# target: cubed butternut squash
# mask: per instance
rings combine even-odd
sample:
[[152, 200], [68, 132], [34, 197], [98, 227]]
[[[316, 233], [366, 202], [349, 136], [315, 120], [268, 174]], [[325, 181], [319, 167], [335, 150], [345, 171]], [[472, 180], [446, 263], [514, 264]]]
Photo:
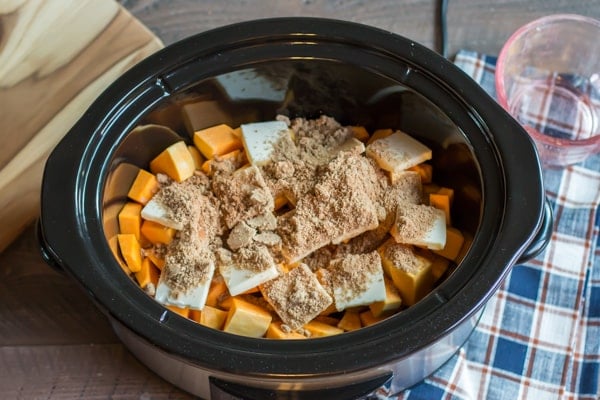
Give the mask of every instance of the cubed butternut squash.
[[227, 318], [225, 322], [223, 330], [230, 333], [251, 337], [263, 337], [265, 334], [272, 320], [271, 314], [266, 310], [258, 306], [245, 301], [239, 298], [231, 297], [231, 307], [229, 310]]
[[243, 145], [240, 137], [235, 134], [232, 128], [225, 124], [222, 124], [199, 130], [194, 133], [193, 142], [198, 149], [207, 159], [211, 159], [218, 155], [223, 155], [231, 152], [235, 150], [242, 149]]
[[195, 170], [195, 162], [184, 141], [180, 141], [175, 143], [168, 147], [150, 162], [150, 169], [153, 174], [161, 173], [165, 174], [175, 181], [180, 182], [192, 176]]
[[137, 272], [141, 270], [142, 266], [142, 261], [141, 248], [139, 242], [136, 238], [134, 234], [118, 234], [117, 236], [121, 253], [127, 265], [132, 272]]
[[194, 146], [188, 145], [188, 149], [194, 161], [194, 165], [196, 170], [201, 170], [203, 164], [205, 160], [204, 158], [198, 149]]
[[224, 311], [217, 308], [205, 305], [202, 310], [191, 310], [190, 314], [190, 318], [195, 321], [204, 326], [215, 329], [221, 330], [226, 320], [228, 313], [227, 311]]
[[165, 305], [166, 308], [175, 313], [185, 318], [189, 318], [190, 313], [190, 309], [189, 308], [185, 308], [179, 307], [172, 305]]
[[383, 316], [375, 317], [370, 309], [359, 314], [361, 322], [364, 327], [370, 326], [387, 318], [387, 316]]
[[464, 237], [461, 231], [456, 228], [448, 226], [446, 230], [446, 244], [442, 250], [435, 250], [434, 252], [439, 255], [449, 260], [455, 261], [458, 257], [461, 251], [464, 241]]
[[159, 183], [155, 175], [143, 169], [140, 169], [133, 183], [128, 192], [128, 197], [132, 200], [144, 205], [150, 200], [159, 189]]
[[118, 235], [116, 235], [111, 237], [108, 241], [109, 246], [116, 259], [118, 263], [126, 274], [129, 275], [131, 274], [131, 271], [124, 260], [122, 256], [120, 251], [118, 239]]
[[152, 283], [156, 289], [159, 279], [160, 271], [148, 257], [143, 258], [140, 271], [135, 273], [135, 277], [138, 283], [141, 288], [145, 288], [148, 284]]
[[365, 127], [363, 126], [351, 126], [350, 128], [354, 137], [362, 142], [366, 142], [369, 138], [369, 134]]
[[299, 333], [295, 331], [290, 331], [292, 330], [282, 328], [282, 324], [279, 320], [271, 323], [268, 328], [266, 333], [266, 337], [270, 339], [289, 340], [302, 339], [306, 339], [306, 337]]
[[118, 215], [119, 228], [119, 232], [123, 234], [134, 234], [137, 240], [140, 240], [140, 230], [142, 221], [141, 214], [142, 205], [138, 203], [134, 202], [127, 202], [120, 211]]
[[384, 280], [385, 285], [385, 289], [386, 295], [385, 300], [372, 303], [369, 307], [374, 317], [377, 317], [389, 315], [392, 312], [400, 308], [402, 301], [398, 290], [390, 279], [386, 278]]
[[210, 286], [209, 291], [207, 296], [206, 305], [213, 307], [222, 307], [221, 303], [225, 298], [230, 297], [229, 294], [226, 283], [223, 279], [213, 279]]
[[432, 165], [426, 163], [422, 163], [417, 165], [416, 165], [409, 168], [406, 170], [417, 172], [421, 178], [421, 182], [424, 184], [428, 184], [432, 183], [433, 169]]
[[334, 326], [321, 322], [313, 320], [303, 326], [306, 331], [310, 332], [310, 337], [322, 337], [335, 335], [340, 334], [344, 332], [344, 330]]
[[450, 199], [449, 195], [442, 194], [438, 193], [429, 193], [429, 204], [434, 207], [443, 211], [445, 216], [446, 225], [451, 225], [451, 212]]
[[154, 244], [163, 244], [168, 245], [172, 241], [176, 231], [175, 229], [168, 227], [156, 222], [148, 220], [143, 220], [140, 230], [141, 234], [149, 241]]
[[346, 310], [342, 317], [337, 325], [337, 327], [346, 331], [351, 331], [356, 330], [362, 327], [360, 317], [358, 312], [350, 310]]

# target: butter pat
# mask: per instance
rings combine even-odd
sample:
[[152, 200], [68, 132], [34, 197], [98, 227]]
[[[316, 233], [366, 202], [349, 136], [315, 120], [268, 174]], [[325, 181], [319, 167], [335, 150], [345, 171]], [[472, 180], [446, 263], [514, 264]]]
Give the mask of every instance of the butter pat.
[[291, 142], [291, 132], [285, 122], [281, 121], [268, 121], [266, 122], [260, 122], [241, 125], [242, 140], [249, 162], [254, 165], [263, 165], [271, 161], [275, 146], [279, 141], [289, 139]]
[[391, 234], [398, 243], [415, 245], [433, 250], [440, 250], [444, 249], [446, 242], [446, 217], [443, 211], [431, 206], [403, 203], [398, 205], [396, 213], [396, 219], [390, 231]]
[[211, 280], [214, 273], [215, 267], [213, 262], [209, 263], [207, 273], [208, 277], [195, 287], [191, 288], [184, 293], [172, 289], [164, 279], [165, 274], [163, 273], [159, 279], [155, 294], [155, 299], [160, 303], [166, 305], [171, 305], [182, 308], [186, 308], [200, 310], [204, 308], [210, 287]]
[[352, 307], [364, 305], [368, 305], [375, 302], [384, 301], [386, 298], [386, 291], [380, 255], [374, 251], [366, 254], [350, 254], [340, 259], [332, 260], [325, 272], [320, 274], [320, 278], [324, 280], [324, 284], [332, 294], [335, 302], [335, 307], [339, 311]]
[[276, 264], [267, 248], [263, 246], [255, 246], [251, 248], [242, 248], [233, 253], [221, 248], [218, 254], [219, 264], [219, 271], [232, 297], [245, 292], [279, 276], [279, 271]]
[[432, 158], [432, 150], [407, 134], [401, 131], [397, 131], [386, 137], [375, 140], [366, 147], [366, 155], [376, 161], [381, 168], [392, 173], [397, 173], [419, 164]]
[[332, 302], [332, 298], [323, 287], [315, 276], [306, 264], [301, 264], [287, 273], [267, 282], [259, 287], [264, 297], [275, 310], [284, 323], [293, 330], [297, 329], [306, 324], [326, 309]]
[[183, 223], [175, 221], [170, 217], [171, 213], [170, 209], [159, 200], [158, 198], [154, 197], [142, 208], [141, 213], [142, 218], [148, 221], [152, 221], [173, 229], [177, 230], [181, 230], [183, 227]]

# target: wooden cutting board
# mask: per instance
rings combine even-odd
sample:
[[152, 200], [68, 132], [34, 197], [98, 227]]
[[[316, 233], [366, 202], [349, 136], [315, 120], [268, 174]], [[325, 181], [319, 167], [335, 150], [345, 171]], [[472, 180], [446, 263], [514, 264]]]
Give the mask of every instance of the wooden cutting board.
[[53, 148], [100, 93], [122, 73], [147, 56], [162, 47], [161, 41], [117, 3], [112, 0], [0, 0], [0, 253], [39, 215], [40, 187], [45, 160]]

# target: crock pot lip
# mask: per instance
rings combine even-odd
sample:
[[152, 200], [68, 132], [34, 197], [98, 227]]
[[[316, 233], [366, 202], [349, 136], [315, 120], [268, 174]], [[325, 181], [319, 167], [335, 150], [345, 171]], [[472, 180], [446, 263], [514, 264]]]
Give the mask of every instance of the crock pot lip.
[[[369, 42], [379, 39], [377, 48], [390, 52], [398, 52], [402, 46], [410, 46], [415, 65], [428, 69], [428, 73], [440, 80], [445, 75], [450, 77], [454, 84], [447, 83], [461, 100], [468, 97], [481, 99], [479, 104], [472, 111], [481, 118], [483, 126], [496, 114], [494, 125], [514, 131], [521, 129], [479, 86], [452, 64], [429, 50], [410, 40], [376, 28], [351, 22], [317, 18], [294, 17], [249, 21], [211, 30], [191, 37], [162, 50], [145, 60], [118, 79], [90, 108], [69, 134], [72, 138], [81, 127], [99, 126], [105, 123], [118, 104], [113, 105], [115, 98], [124, 99], [121, 103], [128, 101], [127, 96], [138, 88], [162, 75], [166, 68], [157, 68], [156, 64], [168, 58], [174, 65], [194, 56], [188, 47], [221, 34], [240, 38], [241, 42], [275, 31], [280, 35], [292, 35], [296, 32], [335, 32], [342, 38], [349, 36], [354, 40]], [[183, 344], [177, 340], [182, 332], [187, 331], [192, 323], [175, 317], [162, 324], [161, 333], [157, 332], [157, 321], [146, 315], [135, 315], [135, 310], [126, 303], [132, 299], [124, 298], [125, 303], [118, 304], [116, 300], [122, 293], [95, 293], [90, 293], [110, 315], [138, 334], [154, 342], [167, 351], [214, 368], [233, 368], [219, 360], [206, 361], [192, 345], [194, 338], [185, 336], [191, 342]], [[340, 349], [331, 349], [339, 342], [339, 338], [316, 339], [299, 343], [279, 342], [238, 337], [198, 327], [210, 339], [226, 342], [223, 348], [213, 349], [214, 357], [227, 355], [227, 342], [237, 342], [237, 352], [246, 357], [262, 357], [260, 361], [238, 366], [246, 373], [259, 373], [280, 372], [300, 373], [304, 372], [293, 368], [276, 371], [266, 364], [272, 362], [291, 361], [295, 355], [283, 355], [290, 345], [307, 350], [307, 357], [296, 357], [300, 360], [325, 354], [339, 354]], [[456, 298], [443, 300], [455, 304], [468, 304], [472, 309], [451, 320], [440, 318], [444, 323], [439, 326], [429, 321], [432, 328], [441, 328], [431, 339], [438, 340], [483, 306], [502, 280], [522, 249], [527, 245], [528, 239], [524, 237], [515, 253], [497, 256], [506, 262], [497, 276], [486, 276], [489, 282], [478, 282], [485, 290], [475, 303], [464, 292], [458, 293]], [[42, 200], [42, 228], [51, 251], [67, 269], [71, 269], [72, 256], [63, 254], [68, 243], [57, 242], [57, 215], [52, 213], [45, 201], [53, 189], [49, 186], [51, 170], [47, 168], [45, 172]], [[373, 345], [378, 341], [371, 337], [374, 332], [392, 328], [392, 322], [384, 321], [376, 326], [343, 335], [347, 339], [354, 338], [359, 342], [371, 340]], [[311, 369], [307, 374], [339, 372], [358, 368], [332, 358], [322, 366]], [[530, 140], [525, 136], [524, 147], [529, 141], [529, 148], [521, 150], [526, 156], [525, 163], [539, 170], [537, 154]], [[90, 276], [81, 271], [71, 271], [77, 280], [90, 292], [90, 280], [98, 276]], [[85, 140], [80, 138], [65, 139], [58, 147], [85, 147]], [[536, 198], [530, 201], [541, 205], [533, 211], [541, 212], [543, 194], [540, 177], [539, 190], [531, 189]], [[84, 243], [90, 234], [78, 226], [69, 226], [70, 230]], [[387, 360], [365, 360], [359, 368], [370, 368]], [[140, 292], [149, 302], [143, 304], [156, 311], [164, 308]], [[104, 261], [96, 257], [84, 257], [84, 263], [91, 264]], [[48, 165], [52, 165], [58, 157], [56, 149], [49, 159]], [[111, 254], [105, 242], [99, 251], [104, 254]], [[397, 358], [409, 355], [405, 352], [388, 356]], [[83, 193], [77, 193], [75, 203], [82, 201]], [[414, 314], [419, 305], [406, 311]], [[102, 224], [93, 217], [89, 223]], [[417, 57], [425, 58], [422, 64], [417, 63]], [[533, 224], [538, 226], [542, 216], [538, 216], [538, 222]], [[321, 349], [321, 352], [313, 352], [314, 348]], [[434, 301], [437, 294], [428, 298]], [[145, 328], [156, 330], [143, 332]], [[238, 348], [248, 349], [245, 353]], [[470, 254], [467, 259], [476, 258]], [[419, 349], [412, 346], [411, 351]], [[420, 342], [421, 347], [428, 345]]]

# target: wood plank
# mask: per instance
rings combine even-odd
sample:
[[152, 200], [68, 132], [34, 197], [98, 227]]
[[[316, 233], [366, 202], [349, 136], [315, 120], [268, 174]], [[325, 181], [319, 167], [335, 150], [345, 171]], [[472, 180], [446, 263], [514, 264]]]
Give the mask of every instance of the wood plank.
[[[436, 13], [438, 0], [372, 0], [368, 1], [284, 0], [273, 2], [253, 2], [250, 8], [247, 2], [231, 2], [183, 0], [170, 1], [148, 0], [120, 0], [121, 4], [128, 9], [167, 44], [199, 32], [231, 23], [261, 18], [288, 16], [313, 16], [343, 19], [367, 24], [408, 37], [434, 50], [438, 49], [436, 37]], [[496, 55], [510, 34], [526, 22], [545, 15], [559, 13], [575, 13], [600, 19], [600, 0], [573, 1], [569, 0], [465, 0], [455, 1], [449, 0], [447, 16], [449, 55], [453, 55], [460, 49], [469, 49]]]
[[4, 227], [0, 232], [0, 252], [38, 216], [40, 185], [44, 162], [51, 150], [97, 96], [115, 79], [133, 65], [162, 46], [161, 42], [114, 1], [71, 0], [62, 2], [52, 1], [44, 2], [24, 1], [9, 13], [0, 15], [0, 24], [3, 28], [0, 48], [0, 150], [0, 224]]
[[139, 362], [121, 344], [105, 344], [101, 345], [23, 346], [10, 346], [0, 347], [0, 398], [5, 399], [122, 399], [189, 399], [193, 398], [157, 376]]

